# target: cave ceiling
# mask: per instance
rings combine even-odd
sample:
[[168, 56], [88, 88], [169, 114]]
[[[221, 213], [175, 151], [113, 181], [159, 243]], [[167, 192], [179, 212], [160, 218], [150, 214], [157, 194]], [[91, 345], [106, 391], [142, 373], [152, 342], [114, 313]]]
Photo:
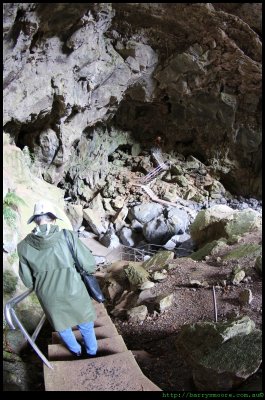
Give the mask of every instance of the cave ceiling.
[[4, 130], [21, 149], [27, 146], [42, 169], [44, 178], [57, 185], [76, 171], [81, 177], [82, 169], [78, 171], [76, 166], [83, 160], [83, 169], [90, 165], [93, 179], [86, 178], [89, 186], [95, 178], [95, 173], [102, 177], [107, 170], [109, 155], [121, 146], [138, 144], [144, 150], [157, 135], [163, 137], [164, 152], [178, 152], [185, 156], [194, 155], [208, 166], [217, 161], [229, 167], [227, 176], [222, 176], [223, 181], [235, 186], [246, 195], [261, 196], [261, 22], [261, 3], [29, 3], [4, 3], [3, 41], [4, 45]]

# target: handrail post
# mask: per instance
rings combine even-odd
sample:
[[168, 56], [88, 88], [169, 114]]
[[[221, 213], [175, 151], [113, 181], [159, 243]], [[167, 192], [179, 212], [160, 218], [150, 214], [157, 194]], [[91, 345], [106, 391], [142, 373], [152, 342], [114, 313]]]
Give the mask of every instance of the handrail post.
[[13, 323], [12, 318], [11, 311], [13, 307], [25, 298], [31, 293], [33, 292], [33, 289], [28, 289], [27, 291], [13, 298], [7, 302], [4, 308], [4, 314], [6, 321], [11, 329], [13, 330], [17, 329], [16, 328]]
[[40, 331], [46, 318], [44, 314], [31, 337], [20, 321], [15, 312], [14, 307], [20, 302], [26, 298], [29, 294], [33, 292], [33, 289], [28, 289], [27, 291], [13, 298], [7, 302], [4, 308], [4, 313], [5, 319], [8, 325], [12, 330], [16, 330], [16, 325], [21, 331], [26, 339], [30, 344], [38, 355], [42, 360], [49, 368], [53, 369], [53, 367], [37, 346], [35, 343], [36, 338]]
[[24, 336], [28, 341], [38, 355], [42, 360], [49, 368], [53, 369], [52, 365], [49, 362], [43, 354], [39, 349], [20, 321], [16, 315], [15, 311], [12, 308], [11, 310], [11, 314], [18, 326], [18, 327], [22, 332]]
[[34, 342], [35, 342], [38, 335], [46, 319], [46, 317], [44, 313], [40, 321], [31, 337]]

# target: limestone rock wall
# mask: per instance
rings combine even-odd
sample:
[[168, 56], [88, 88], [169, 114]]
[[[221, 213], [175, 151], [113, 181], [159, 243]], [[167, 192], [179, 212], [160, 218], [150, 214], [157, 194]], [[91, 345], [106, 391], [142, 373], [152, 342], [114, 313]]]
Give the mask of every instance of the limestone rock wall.
[[109, 169], [108, 156], [120, 146], [128, 145], [132, 149], [144, 149], [159, 134], [163, 138], [164, 151], [193, 155], [212, 168], [213, 174], [233, 193], [260, 197], [261, 193], [261, 3], [97, 3], [4, 3], [4, 131], [10, 134], [14, 143], [22, 149], [27, 146], [34, 159], [35, 166], [46, 181], [62, 187], [69, 186], [75, 196], [85, 193], [84, 198], [89, 200], [102, 185]]
[[[20, 294], [25, 292], [27, 289], [18, 277], [19, 263], [17, 251], [17, 243], [21, 241], [34, 228], [35, 224], [27, 224], [28, 219], [32, 216], [34, 205], [37, 201], [44, 198], [52, 202], [57, 211], [58, 215], [62, 220], [58, 220], [58, 224], [61, 228], [72, 229], [72, 225], [64, 210], [65, 206], [64, 195], [64, 191], [44, 181], [32, 173], [32, 166], [22, 150], [9, 143], [9, 137], [5, 134], [3, 139], [3, 151], [4, 155], [3, 170], [3, 271], [3, 303]], [[37, 300], [32, 295], [19, 305], [19, 315], [26, 327], [35, 328], [42, 314], [42, 311]], [[10, 193], [14, 193], [15, 197], [13, 202], [7, 202], [7, 197]], [[20, 314], [21, 309], [26, 315]]]

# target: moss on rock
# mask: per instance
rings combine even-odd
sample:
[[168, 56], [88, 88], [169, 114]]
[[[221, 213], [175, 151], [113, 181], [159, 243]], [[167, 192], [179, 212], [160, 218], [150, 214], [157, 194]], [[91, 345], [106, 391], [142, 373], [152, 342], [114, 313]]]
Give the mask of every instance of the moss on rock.
[[241, 211], [240, 211], [233, 214], [233, 219], [226, 224], [225, 229], [228, 238], [235, 236], [241, 236], [246, 232], [250, 232], [260, 227], [261, 225], [261, 218], [257, 212], [253, 210], [249, 209]]
[[211, 242], [206, 244], [200, 249], [195, 252], [192, 253], [189, 257], [196, 261], [199, 261], [205, 258], [207, 255], [215, 253], [220, 250], [220, 248], [226, 246], [226, 240], [224, 239], [220, 240], [215, 240]]
[[146, 270], [158, 271], [163, 269], [164, 268], [165, 268], [169, 261], [170, 260], [174, 258], [174, 252], [170, 251], [160, 251], [157, 253], [147, 261], [143, 262], [142, 267]]
[[244, 244], [239, 246], [225, 255], [223, 258], [224, 260], [233, 259], [238, 259], [247, 256], [251, 256], [256, 257], [260, 255], [262, 250], [262, 246], [258, 244], [252, 243], [248, 244]]
[[3, 274], [3, 288], [4, 294], [8, 294], [9, 295], [15, 292], [18, 280], [18, 277], [12, 272], [8, 270], [5, 270]]
[[132, 286], [137, 286], [148, 280], [149, 276], [149, 274], [144, 268], [139, 265], [134, 265], [130, 263], [129, 265], [124, 271], [129, 281]]

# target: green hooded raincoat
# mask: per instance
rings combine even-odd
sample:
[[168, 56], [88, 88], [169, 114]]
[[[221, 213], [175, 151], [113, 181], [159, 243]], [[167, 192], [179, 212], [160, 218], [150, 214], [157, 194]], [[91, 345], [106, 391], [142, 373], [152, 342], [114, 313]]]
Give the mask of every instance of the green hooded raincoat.
[[[57, 225], [50, 225], [50, 230], [47, 236], [47, 224], [39, 225], [40, 232], [36, 234], [32, 233], [28, 234], [17, 246], [19, 258], [19, 274], [22, 281], [26, 287], [34, 289], [47, 318], [56, 331], [61, 331], [81, 323], [93, 321], [96, 319], [96, 313], [90, 297], [82, 280], [74, 265], [74, 262], [63, 233]], [[66, 230], [67, 234], [80, 264], [87, 272], [91, 274], [95, 272], [95, 260], [91, 252], [80, 240], [75, 232]]]

